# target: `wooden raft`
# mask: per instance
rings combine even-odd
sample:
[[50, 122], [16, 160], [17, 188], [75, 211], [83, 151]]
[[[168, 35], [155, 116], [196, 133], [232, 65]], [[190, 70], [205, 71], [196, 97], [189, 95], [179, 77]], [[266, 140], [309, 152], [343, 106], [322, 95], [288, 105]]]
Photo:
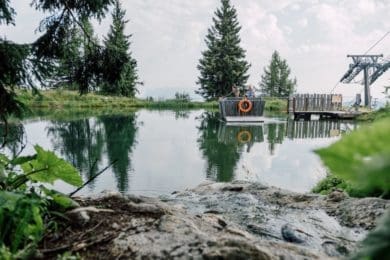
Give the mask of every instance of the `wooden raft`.
[[219, 101], [219, 108], [220, 114], [222, 119], [228, 122], [263, 122], [263, 116], [265, 101], [260, 98], [248, 98], [248, 100], [252, 102], [252, 109], [248, 112], [244, 113], [239, 110], [238, 104], [242, 98], [240, 97], [228, 97], [230, 98], [225, 98]]

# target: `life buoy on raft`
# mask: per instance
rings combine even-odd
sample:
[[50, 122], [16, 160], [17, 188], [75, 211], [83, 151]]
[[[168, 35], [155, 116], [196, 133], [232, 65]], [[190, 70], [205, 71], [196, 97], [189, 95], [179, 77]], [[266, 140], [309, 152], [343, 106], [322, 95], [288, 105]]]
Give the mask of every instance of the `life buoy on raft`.
[[244, 131], [240, 131], [237, 135], [237, 140], [238, 142], [243, 144], [246, 143], [250, 142], [252, 138], [252, 136], [250, 132], [246, 130], [242, 130]]
[[246, 98], [245, 98], [241, 100], [240, 100], [238, 104], [239, 111], [245, 113], [247, 113], [251, 111], [253, 106], [252, 102]]

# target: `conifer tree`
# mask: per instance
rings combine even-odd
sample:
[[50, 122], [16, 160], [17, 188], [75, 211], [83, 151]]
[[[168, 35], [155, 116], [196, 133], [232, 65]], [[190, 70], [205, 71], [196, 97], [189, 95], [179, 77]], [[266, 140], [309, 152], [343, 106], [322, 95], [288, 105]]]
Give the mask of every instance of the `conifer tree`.
[[[66, 32], [75, 24], [80, 25], [82, 19], [94, 18], [101, 20], [114, 0], [101, 0], [97, 1], [83, 0], [78, 1], [60, 0], [33, 0], [31, 5], [38, 10], [48, 13], [48, 17], [41, 22], [39, 29], [42, 33], [40, 37], [31, 44], [19, 44], [0, 38], [0, 119], [5, 121], [7, 116], [13, 113], [21, 111], [21, 104], [16, 97], [15, 86], [29, 86], [34, 88], [37, 82], [45, 83], [44, 81], [52, 76], [52, 71], [59, 59], [63, 57], [66, 52], [64, 41], [66, 40]], [[10, 25], [14, 25], [15, 10], [9, 4], [10, 0], [2, 0], [0, 3], [0, 24]]]
[[240, 46], [240, 41], [239, 33], [241, 28], [238, 21], [235, 8], [230, 4], [230, 0], [221, 0], [222, 7], [216, 11], [212, 26], [208, 31], [205, 41], [207, 48], [202, 54], [202, 57], [199, 62], [198, 68], [200, 72], [197, 83], [201, 87], [195, 92], [208, 100], [211, 100], [223, 96], [225, 96], [231, 92], [232, 86], [234, 84], [241, 88], [244, 85], [249, 77], [247, 73], [250, 66], [245, 60], [245, 52]]
[[136, 92], [136, 86], [138, 78], [136, 67], [137, 63], [135, 59], [133, 59], [129, 50], [130, 46], [130, 42], [129, 39], [132, 35], [125, 35], [124, 32], [125, 26], [128, 21], [125, 18], [125, 12], [122, 8], [119, 0], [115, 1], [115, 7], [112, 16], [112, 24], [106, 39], [104, 40], [105, 50], [104, 50], [103, 81], [104, 81], [102, 90], [107, 93], [116, 95], [129, 96], [134, 96]]
[[290, 75], [291, 71], [285, 59], [282, 59], [277, 51], [274, 51], [269, 65], [268, 67], [264, 68], [264, 73], [261, 78], [260, 86], [263, 94], [270, 96], [277, 97], [287, 97], [295, 92], [295, 87], [296, 89], [297, 82], [296, 78], [292, 79], [291, 80]]

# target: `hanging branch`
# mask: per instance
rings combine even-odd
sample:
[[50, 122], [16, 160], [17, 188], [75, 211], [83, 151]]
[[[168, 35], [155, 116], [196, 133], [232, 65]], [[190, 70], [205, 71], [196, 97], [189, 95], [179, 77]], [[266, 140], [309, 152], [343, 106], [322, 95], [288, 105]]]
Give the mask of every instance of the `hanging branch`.
[[1, 144], [0, 149], [4, 148], [7, 142], [7, 137], [9, 128], [8, 127], [8, 122], [6, 117], [2, 112], [1, 115], [1, 121], [3, 121], [4, 125], [4, 130], [3, 139], [2, 146]]
[[69, 197], [71, 197], [76, 193], [82, 189], [91, 182], [104, 172], [118, 161], [118, 159], [116, 159], [113, 161], [107, 166], [99, 172], [92, 177], [81, 186], [74, 191], [70, 193], [69, 192]]

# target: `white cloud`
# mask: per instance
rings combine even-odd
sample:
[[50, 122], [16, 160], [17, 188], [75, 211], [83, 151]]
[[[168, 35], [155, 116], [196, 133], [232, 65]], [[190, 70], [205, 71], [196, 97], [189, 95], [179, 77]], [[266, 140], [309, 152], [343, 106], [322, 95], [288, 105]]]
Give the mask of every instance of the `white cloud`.
[[307, 18], [303, 18], [299, 20], [298, 21], [298, 25], [302, 27], [303, 28], [307, 27], [308, 23], [308, 22]]

